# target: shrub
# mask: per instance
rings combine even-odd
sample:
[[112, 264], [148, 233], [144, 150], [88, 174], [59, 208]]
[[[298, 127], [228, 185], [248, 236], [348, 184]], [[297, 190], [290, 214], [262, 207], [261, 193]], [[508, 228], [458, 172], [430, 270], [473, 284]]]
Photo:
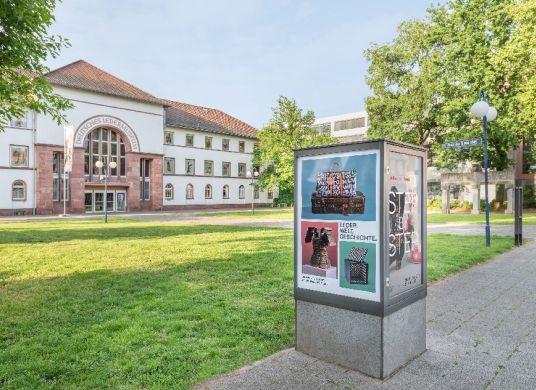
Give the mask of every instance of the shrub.
[[435, 197], [431, 199], [428, 199], [427, 202], [427, 208], [436, 209], [441, 209], [442, 207], [442, 201], [441, 197]]

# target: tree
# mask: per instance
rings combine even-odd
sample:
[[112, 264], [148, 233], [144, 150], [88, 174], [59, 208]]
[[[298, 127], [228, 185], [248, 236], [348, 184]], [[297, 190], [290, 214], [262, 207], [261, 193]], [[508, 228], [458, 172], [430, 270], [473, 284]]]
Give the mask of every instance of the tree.
[[[451, 0], [447, 4], [429, 8], [425, 19], [405, 22], [399, 28], [399, 33], [392, 43], [374, 46], [365, 53], [370, 63], [367, 81], [373, 94], [366, 102], [371, 124], [370, 135], [384, 137], [424, 145], [430, 145], [435, 157], [434, 163], [441, 167], [451, 167], [461, 161], [482, 161], [483, 148], [472, 148], [469, 154], [465, 154], [460, 150], [444, 150], [441, 145], [446, 141], [482, 137], [482, 121], [471, 117], [469, 109], [476, 100], [480, 90], [487, 92], [492, 105], [496, 107], [499, 113], [498, 119], [490, 124], [489, 133], [490, 159], [494, 168], [503, 169], [509, 165], [508, 151], [517, 144], [526, 132], [534, 132], [535, 128], [527, 127], [529, 117], [535, 118], [534, 92], [511, 81], [534, 77], [534, 68], [527, 66], [529, 58], [534, 58], [534, 42], [523, 47], [512, 42], [516, 36], [522, 35], [533, 42], [534, 25], [530, 28], [525, 13], [534, 4], [534, 0]], [[511, 45], [520, 52], [511, 58], [505, 50]], [[525, 105], [520, 104], [522, 90], [526, 91]], [[526, 29], [526, 34], [521, 33], [521, 29]]]
[[48, 29], [55, 20], [53, 14], [56, 4], [56, 0], [1, 0], [0, 11], [0, 84], [0, 131], [13, 118], [21, 117], [27, 108], [43, 114], [49, 114], [59, 124], [65, 121], [64, 110], [73, 107], [68, 100], [53, 92], [52, 86], [48, 83], [44, 75], [48, 72], [48, 68], [42, 64], [49, 57], [56, 58], [63, 47], [68, 47], [70, 43], [62, 37], [48, 34]]
[[337, 139], [326, 133], [320, 133], [312, 127], [315, 117], [312, 111], [303, 112], [297, 105], [295, 100], [280, 96], [277, 102], [277, 106], [272, 108], [272, 116], [267, 125], [260, 129], [257, 134], [259, 141], [258, 145], [254, 152], [254, 164], [262, 167], [259, 177], [259, 187], [264, 188], [279, 188], [280, 198], [290, 198], [286, 201], [291, 202], [294, 189], [294, 149], [338, 143]]

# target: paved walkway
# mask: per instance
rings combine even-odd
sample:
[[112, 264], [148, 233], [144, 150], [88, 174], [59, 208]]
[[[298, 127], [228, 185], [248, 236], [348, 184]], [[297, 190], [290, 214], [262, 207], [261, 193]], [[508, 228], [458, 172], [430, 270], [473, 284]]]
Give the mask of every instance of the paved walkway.
[[[197, 390], [254, 389], [460, 389], [536, 389], [536, 240], [524, 246], [497, 257], [493, 260], [446, 279], [429, 287], [427, 302], [427, 351], [384, 382], [308, 356], [291, 349], [280, 352], [254, 364], [200, 385]], [[444, 224], [437, 230], [445, 232]], [[534, 229], [529, 229], [534, 238]]]

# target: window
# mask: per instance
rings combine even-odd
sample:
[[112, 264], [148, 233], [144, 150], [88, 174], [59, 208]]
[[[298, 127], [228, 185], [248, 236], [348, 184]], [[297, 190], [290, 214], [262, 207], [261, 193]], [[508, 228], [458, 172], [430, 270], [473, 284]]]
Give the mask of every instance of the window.
[[244, 163], [238, 163], [238, 176], [241, 177], [246, 177], [246, 164]]
[[172, 131], [165, 131], [164, 134], [164, 143], [169, 145], [173, 145], [174, 143], [174, 132]]
[[244, 151], [245, 153], [245, 142], [243, 141], [239, 141], [239, 152], [243, 153]]
[[17, 180], [13, 182], [12, 187], [12, 200], [15, 201], [25, 201], [26, 199], [26, 185], [24, 181], [20, 180]]
[[259, 143], [254, 143], [253, 148], [255, 150], [259, 147]]
[[229, 151], [229, 147], [230, 141], [229, 139], [222, 139], [222, 150], [225, 151]]
[[191, 147], [195, 146], [194, 145], [194, 135], [192, 134], [186, 134], [186, 140], [185, 145]]
[[195, 159], [186, 159], [185, 162], [185, 174], [188, 175], [195, 175]]
[[205, 148], [208, 149], [212, 149], [212, 139], [214, 138], [206, 136], [205, 139]]
[[223, 188], [223, 199], [229, 199], [229, 187], [228, 185], [224, 185]]
[[222, 176], [231, 176], [231, 163], [229, 162], [222, 162]]
[[53, 194], [53, 201], [57, 202], [59, 201], [63, 201], [64, 197], [64, 186], [65, 184], [66, 200], [69, 200], [69, 181], [68, 174], [65, 173], [63, 168], [64, 160], [64, 154], [61, 152], [53, 152], [53, 188], [52, 186]]
[[211, 199], [212, 197], [212, 186], [209, 184], [205, 186], [205, 198], [207, 199]]
[[96, 161], [102, 161], [106, 167], [108, 163], [113, 161], [117, 163], [117, 167], [108, 170], [108, 176], [119, 178], [126, 176], [126, 149], [125, 144], [121, 135], [115, 131], [105, 128], [99, 128], [92, 131], [87, 137], [84, 142], [84, 173], [91, 177], [92, 175], [99, 176], [103, 174], [103, 169], [95, 166]]
[[24, 115], [20, 118], [15, 118], [10, 120], [10, 125], [11, 127], [24, 128], [29, 128], [30, 126], [30, 113], [29, 111], [25, 111]]
[[319, 133], [330, 133], [331, 131], [331, 123], [327, 122], [328, 123], [324, 123], [313, 125], [312, 127]]
[[10, 145], [10, 163], [11, 167], [28, 167], [28, 158], [29, 150], [28, 146]]
[[205, 160], [204, 163], [204, 174], [208, 176], [212, 176], [213, 174], [213, 161], [207, 160]]
[[527, 136], [523, 139], [522, 150], [522, 173], [525, 174], [532, 173], [536, 171], [536, 160], [534, 157], [533, 149], [536, 145], [534, 141], [534, 136]]
[[259, 199], [260, 197], [260, 192], [258, 187], [256, 185], [254, 188], [254, 199]]
[[173, 200], [174, 194], [174, 189], [172, 184], [171, 183], [167, 183], [165, 187], [165, 199], [168, 200]]
[[194, 199], [194, 189], [192, 184], [188, 184], [186, 187], [186, 199]]
[[164, 166], [163, 173], [166, 174], [175, 174], [175, 158], [165, 157], [164, 160]]
[[267, 198], [271, 200], [273, 199], [273, 191], [271, 190], [269, 190], [267, 194]]
[[240, 185], [239, 188], [239, 199], [244, 199], [245, 197], [245, 189], [244, 185]]
[[359, 128], [365, 127], [365, 117], [361, 117], [357, 118], [354, 118], [346, 120], [336, 121], [335, 124], [335, 131], [350, 129]]
[[140, 200], [150, 200], [150, 194], [151, 186], [150, 188], [151, 160], [149, 159], [141, 159], [140, 162]]

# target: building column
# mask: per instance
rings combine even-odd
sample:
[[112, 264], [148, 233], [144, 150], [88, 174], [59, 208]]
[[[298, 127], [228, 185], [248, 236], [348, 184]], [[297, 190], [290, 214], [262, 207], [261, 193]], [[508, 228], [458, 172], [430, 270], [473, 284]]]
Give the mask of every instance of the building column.
[[442, 213], [447, 214], [451, 213], [450, 212], [450, 197], [449, 186], [448, 184], [442, 186]]
[[510, 214], [514, 213], [513, 212], [514, 204], [514, 189], [512, 185], [507, 185], [505, 186], [507, 205], [505, 212], [505, 213]]
[[472, 197], [472, 201], [473, 205], [471, 213], [474, 214], [480, 214], [480, 185], [473, 185], [472, 187], [471, 185]]

